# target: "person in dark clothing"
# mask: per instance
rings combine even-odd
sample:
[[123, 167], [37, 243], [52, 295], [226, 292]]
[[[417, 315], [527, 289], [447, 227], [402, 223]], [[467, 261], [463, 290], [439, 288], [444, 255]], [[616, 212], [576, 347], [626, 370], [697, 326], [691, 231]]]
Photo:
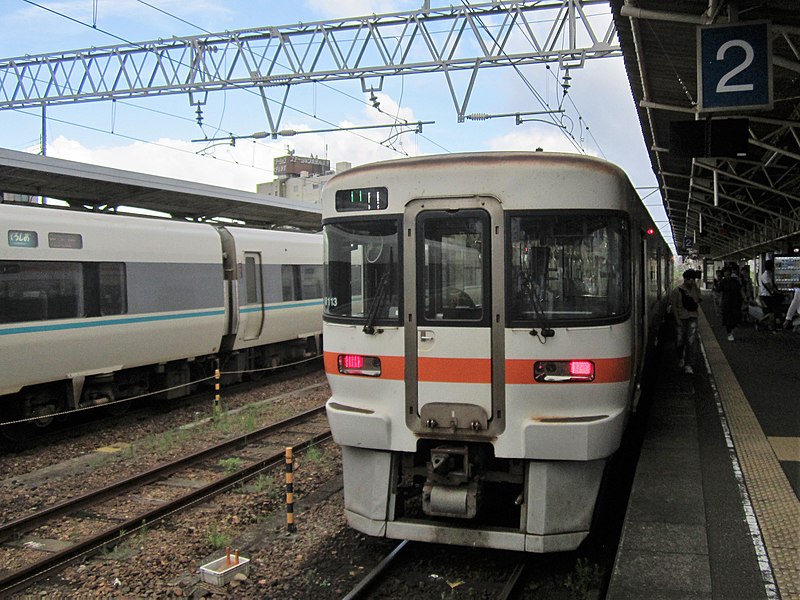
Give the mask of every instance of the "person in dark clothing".
[[741, 317], [741, 308], [743, 299], [741, 285], [737, 277], [734, 276], [731, 267], [725, 267], [723, 270], [723, 277], [719, 284], [720, 292], [720, 306], [723, 325], [726, 327], [729, 341], [734, 341], [733, 330], [739, 324]]
[[694, 374], [693, 368], [696, 354], [699, 308], [701, 302], [700, 291], [694, 280], [699, 279], [700, 273], [692, 269], [687, 269], [683, 274], [683, 283], [672, 290], [670, 297], [671, 310], [676, 326], [676, 348], [679, 358], [678, 366], [683, 369], [686, 374]]

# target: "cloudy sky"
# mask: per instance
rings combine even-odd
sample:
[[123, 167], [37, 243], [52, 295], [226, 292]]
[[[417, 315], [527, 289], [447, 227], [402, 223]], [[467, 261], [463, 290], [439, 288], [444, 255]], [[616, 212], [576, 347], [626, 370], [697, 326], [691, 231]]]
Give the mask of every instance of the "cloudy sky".
[[[249, 135], [269, 128], [260, 97], [251, 91], [229, 90], [208, 94], [198, 123], [196, 108], [182, 95], [50, 107], [46, 114], [47, 155], [255, 192], [256, 183], [273, 180], [272, 160], [289, 150], [354, 165], [410, 155], [487, 150], [528, 150], [540, 147], [549, 151], [583, 152], [612, 161], [626, 170], [666, 236], [669, 231], [638, 123], [622, 58], [588, 61], [583, 68], [572, 69], [568, 98], [563, 98], [559, 66], [481, 70], [466, 112], [500, 114], [544, 110], [539, 98], [551, 109], [564, 107], [564, 131], [551, 124], [532, 122], [516, 125], [513, 117], [457, 123], [457, 113], [443, 74], [431, 74], [386, 78], [376, 95], [381, 111], [374, 109], [359, 80], [295, 86], [290, 91], [279, 128], [301, 131], [386, 124], [394, 120], [435, 121], [418, 133], [383, 128], [331, 133], [311, 133], [275, 139], [239, 139], [235, 145], [191, 141], [207, 138]], [[420, 9], [424, 0], [297, 0], [293, 3], [257, 0], [4, 0], [0, 21], [0, 57], [7, 58], [145, 41], [269, 26], [276, 26]], [[37, 153], [41, 149], [42, 117], [40, 109], [0, 110], [0, 147]], [[586, 8], [597, 22], [610, 21], [609, 7], [601, 4]], [[431, 7], [454, 4], [430, 1]], [[269, 100], [281, 99], [277, 89]]]

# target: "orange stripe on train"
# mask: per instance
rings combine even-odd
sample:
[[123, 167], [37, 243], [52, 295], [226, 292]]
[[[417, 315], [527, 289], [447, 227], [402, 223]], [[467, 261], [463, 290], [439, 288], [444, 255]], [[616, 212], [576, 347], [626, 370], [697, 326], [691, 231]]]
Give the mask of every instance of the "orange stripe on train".
[[[419, 381], [430, 382], [475, 383], [491, 383], [491, 364], [489, 359], [429, 358], [420, 358], [418, 368]], [[595, 365], [595, 376], [594, 383], [607, 383], [628, 381], [631, 376], [631, 358], [629, 357], [591, 359]], [[506, 364], [506, 384], [537, 384], [533, 377], [534, 359], [507, 359]], [[398, 356], [381, 356], [381, 379], [396, 380], [404, 380], [405, 358]], [[324, 362], [326, 374], [339, 375], [338, 366], [338, 357], [340, 353], [324, 352]], [[568, 360], [566, 359], [545, 359], [549, 360]]]
[[[616, 358], [589, 358], [581, 357], [581, 360], [591, 360], [595, 365], [595, 377], [592, 383], [608, 383], [628, 381], [631, 377], [631, 358], [628, 356]], [[534, 380], [533, 373], [534, 363], [538, 360], [545, 360], [549, 362], [571, 360], [569, 359], [507, 359], [506, 364], [506, 384], [526, 384], [539, 383]]]

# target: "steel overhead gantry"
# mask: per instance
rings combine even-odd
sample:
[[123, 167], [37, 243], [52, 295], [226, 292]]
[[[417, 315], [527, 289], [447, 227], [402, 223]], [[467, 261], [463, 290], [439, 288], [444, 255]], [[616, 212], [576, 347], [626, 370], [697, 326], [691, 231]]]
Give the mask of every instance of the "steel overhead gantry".
[[[459, 122], [463, 121], [479, 70], [491, 67], [511, 67], [554, 62], [566, 67], [581, 67], [587, 59], [621, 56], [614, 25], [605, 9], [599, 17], [585, 10], [594, 5], [608, 8], [608, 0], [542, 0], [521, 2], [490, 2], [431, 9], [427, 3], [418, 11], [251, 29], [12, 58], [0, 60], [0, 110], [173, 94], [189, 94], [192, 105], [203, 105], [208, 92], [234, 88], [251, 88], [260, 93], [272, 137], [276, 137], [291, 86], [304, 83], [361, 79], [364, 91], [379, 91], [384, 77], [430, 73], [444, 73]], [[283, 88], [277, 116], [272, 114], [267, 96], [268, 88]], [[461, 94], [456, 90], [463, 76], [467, 81]]]

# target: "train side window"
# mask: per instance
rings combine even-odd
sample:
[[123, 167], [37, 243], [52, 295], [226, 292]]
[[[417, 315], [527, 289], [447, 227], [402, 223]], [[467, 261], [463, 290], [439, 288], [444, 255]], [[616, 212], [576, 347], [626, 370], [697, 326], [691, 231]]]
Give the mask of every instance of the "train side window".
[[300, 283], [301, 295], [300, 299], [304, 300], [322, 298], [322, 265], [300, 265], [298, 269], [300, 273]]
[[283, 301], [291, 301], [300, 299], [296, 287], [297, 274], [296, 273], [296, 266], [292, 265], [282, 265], [281, 269], [282, 273], [282, 279]]
[[0, 305], [4, 306], [0, 313], [0, 322], [7, 323], [75, 318], [80, 316], [80, 308], [83, 302], [82, 275], [82, 264], [74, 262], [23, 261], [0, 261]]
[[112, 263], [99, 263], [98, 275], [99, 299], [99, 313], [101, 316], [127, 314], [127, 282], [126, 271], [124, 263]]
[[246, 304], [251, 304], [258, 303], [259, 299], [258, 290], [258, 283], [255, 258], [251, 256], [245, 257], [246, 300]]
[[83, 303], [82, 316], [87, 317], [105, 316], [123, 314], [127, 312], [127, 302], [125, 269], [123, 263], [82, 263], [83, 269]]
[[91, 263], [44, 261], [0, 261], [0, 323], [8, 323], [89, 317], [122, 314], [127, 313], [127, 293], [125, 267], [123, 263]]
[[283, 301], [304, 300], [322, 298], [322, 265], [282, 265], [282, 281]]

